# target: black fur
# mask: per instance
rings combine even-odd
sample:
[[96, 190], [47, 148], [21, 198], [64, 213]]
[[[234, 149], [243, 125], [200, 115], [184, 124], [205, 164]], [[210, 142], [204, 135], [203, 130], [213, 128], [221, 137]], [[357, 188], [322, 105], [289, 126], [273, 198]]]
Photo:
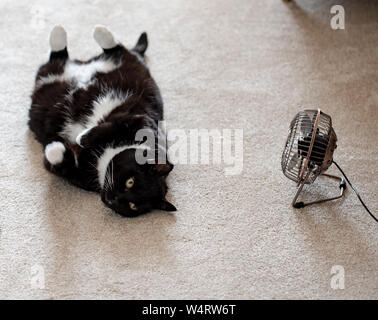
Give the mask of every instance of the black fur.
[[[124, 216], [135, 216], [156, 209], [172, 211], [177, 209], [165, 199], [167, 188], [165, 179], [174, 166], [168, 162], [164, 164], [152, 164], [138, 165], [135, 160], [135, 149], [128, 149], [115, 156], [107, 168], [107, 175], [113, 174], [114, 186], [102, 189], [98, 180], [97, 161], [106, 146], [116, 147], [135, 143], [135, 133], [142, 128], [150, 128], [157, 137], [157, 122], [163, 119], [163, 104], [160, 92], [143, 59], [148, 43], [146, 33], [143, 32], [134, 48], [130, 51], [121, 45], [106, 50], [101, 54], [87, 61], [74, 61], [79, 64], [85, 64], [101, 59], [110, 59], [121, 66], [108, 73], [97, 72], [92, 78], [90, 84], [85, 88], [79, 88], [75, 81], [58, 81], [40, 86], [37, 82], [46, 76], [62, 74], [69, 59], [67, 48], [61, 51], [51, 53], [49, 61], [39, 68], [36, 78], [36, 84], [32, 97], [32, 103], [29, 112], [29, 126], [36, 138], [44, 147], [54, 141], [62, 142], [66, 148], [63, 162], [53, 166], [45, 157], [44, 162], [47, 170], [66, 179], [73, 184], [87, 190], [99, 192], [104, 203], [109, 207]], [[67, 140], [61, 133], [68, 119], [74, 122], [79, 122], [92, 113], [93, 103], [97, 98], [111, 90], [122, 92], [132, 92], [132, 96], [116, 108], [81, 139], [81, 146]], [[125, 181], [131, 177], [135, 180], [134, 186], [130, 189], [125, 188]], [[130, 203], [135, 204], [136, 210], [130, 209]]]

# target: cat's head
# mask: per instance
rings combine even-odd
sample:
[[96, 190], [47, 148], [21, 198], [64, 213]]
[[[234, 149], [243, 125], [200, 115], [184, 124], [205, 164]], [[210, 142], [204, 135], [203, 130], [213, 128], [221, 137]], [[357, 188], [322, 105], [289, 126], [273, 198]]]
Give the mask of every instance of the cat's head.
[[173, 168], [173, 165], [167, 161], [165, 164], [147, 164], [139, 165], [135, 159], [135, 149], [128, 149], [115, 155], [110, 161], [107, 166], [101, 193], [101, 198], [105, 205], [121, 215], [128, 217], [134, 217], [148, 212], [157, 209], [168, 211], [176, 211], [175, 206], [168, 202], [165, 198], [167, 192], [166, 177]]

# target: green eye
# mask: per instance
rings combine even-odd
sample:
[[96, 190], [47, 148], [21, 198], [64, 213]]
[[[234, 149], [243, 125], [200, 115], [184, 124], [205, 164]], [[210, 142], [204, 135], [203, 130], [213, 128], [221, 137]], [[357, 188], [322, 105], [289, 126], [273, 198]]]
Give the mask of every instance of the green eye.
[[131, 210], [136, 211], [137, 211], [137, 208], [135, 204], [131, 202], [129, 202], [129, 206]]
[[130, 178], [126, 180], [125, 185], [127, 189], [131, 189], [133, 187], [134, 183], [134, 179], [135, 178], [131, 177]]

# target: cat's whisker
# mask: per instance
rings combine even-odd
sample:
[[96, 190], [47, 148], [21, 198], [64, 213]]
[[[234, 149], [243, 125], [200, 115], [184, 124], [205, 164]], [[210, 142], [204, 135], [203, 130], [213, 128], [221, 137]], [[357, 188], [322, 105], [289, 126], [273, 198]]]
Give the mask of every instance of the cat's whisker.
[[111, 172], [111, 187], [113, 190], [114, 186], [114, 164], [112, 161]]
[[105, 179], [104, 186], [106, 189], [106, 191], [109, 191], [110, 189], [110, 179], [109, 172], [110, 174], [109, 170], [105, 176]]

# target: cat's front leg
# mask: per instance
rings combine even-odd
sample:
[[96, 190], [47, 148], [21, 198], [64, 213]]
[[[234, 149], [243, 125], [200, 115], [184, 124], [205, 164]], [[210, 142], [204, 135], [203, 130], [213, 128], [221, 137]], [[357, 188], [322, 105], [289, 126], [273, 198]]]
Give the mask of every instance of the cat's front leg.
[[105, 146], [109, 144], [130, 143], [134, 143], [138, 130], [145, 128], [155, 128], [156, 126], [155, 122], [150, 117], [143, 115], [135, 115], [131, 116], [121, 116], [111, 121], [107, 121], [89, 129], [87, 129], [77, 136], [76, 140], [77, 144], [83, 148], [87, 148]]
[[66, 148], [66, 146], [62, 142], [58, 141], [53, 141], [45, 146], [44, 156], [44, 164], [47, 170], [59, 176], [68, 176], [75, 166], [75, 159], [74, 155], [71, 150]]
[[91, 128], [86, 129], [79, 134], [76, 138], [76, 142], [80, 147], [85, 148], [97, 147], [111, 142], [112, 138], [116, 132], [116, 128], [111, 122], [105, 122], [101, 124]]
[[98, 191], [98, 185], [92, 175], [87, 172], [84, 168], [79, 168], [79, 164], [74, 152], [73, 152], [71, 148], [66, 147], [62, 142], [58, 141], [54, 141], [45, 146], [45, 151], [44, 164], [46, 169], [50, 172], [67, 180], [72, 184], [80, 188], [90, 191]]

